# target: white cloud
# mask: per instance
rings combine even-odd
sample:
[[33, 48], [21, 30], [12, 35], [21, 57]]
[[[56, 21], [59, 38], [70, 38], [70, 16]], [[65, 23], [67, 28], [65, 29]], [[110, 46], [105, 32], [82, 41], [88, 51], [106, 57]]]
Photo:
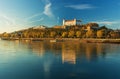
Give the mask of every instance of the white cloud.
[[93, 21], [93, 22], [104, 25], [111, 25], [120, 23], [120, 22], [116, 21]]
[[3, 31], [9, 32], [13, 32], [13, 31], [22, 29], [27, 27], [32, 26], [36, 23], [34, 22], [39, 22], [44, 20], [44, 17], [45, 15], [49, 17], [48, 18], [52, 19], [50, 18], [54, 19], [54, 17], [51, 6], [52, 6], [52, 4], [50, 0], [43, 0], [44, 6], [43, 11], [30, 16], [25, 18], [15, 18], [17, 17], [14, 18], [10, 16], [7, 16], [10, 14], [6, 15], [5, 13], [0, 13], [0, 26], [2, 30], [0, 30], [0, 32], [5, 32]]
[[40, 16], [44, 14], [42, 13], [39, 13], [35, 14], [31, 16], [26, 18], [28, 20], [29, 20], [38, 16]]
[[51, 4], [50, 2], [46, 4], [44, 8], [44, 12], [43, 13], [48, 16], [51, 17], [53, 17], [53, 14], [51, 10], [52, 2]]
[[27, 23], [32, 23], [42, 21], [45, 19], [43, 18], [39, 18], [41, 19], [29, 22]]
[[79, 4], [77, 5], [69, 5], [64, 7], [67, 7], [79, 10], [90, 9], [96, 8], [95, 7], [89, 4]]
[[7, 25], [14, 25], [15, 23], [15, 21], [9, 17], [5, 15], [1, 14], [0, 13], [1, 20], [3, 20], [6, 24]]
[[43, 14], [48, 16], [49, 17], [53, 17], [54, 16], [52, 10], [51, 11], [52, 2], [51, 4], [50, 0], [42, 0], [44, 3], [45, 4], [43, 12], [37, 13], [33, 15], [31, 15], [31, 16], [26, 18], [26, 20], [29, 20], [35, 18], [39, 16], [43, 16]]
[[8, 15], [2, 14], [0, 14], [0, 23], [1, 21], [0, 26], [2, 29], [2, 31], [0, 31], [1, 32], [6, 32], [4, 31], [9, 32], [14, 32], [12, 31], [23, 29], [21, 28], [25, 27], [23, 21], [21, 19], [22, 23], [19, 23], [18, 20], [15, 19], [7, 16]]

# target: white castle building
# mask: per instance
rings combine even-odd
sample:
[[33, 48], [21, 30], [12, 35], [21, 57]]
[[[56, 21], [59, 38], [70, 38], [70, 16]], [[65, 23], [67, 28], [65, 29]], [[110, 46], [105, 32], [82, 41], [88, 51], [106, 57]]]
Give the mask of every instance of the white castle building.
[[75, 19], [71, 20], [67, 20], [63, 19], [63, 26], [69, 26], [80, 25], [81, 20], [77, 20]]

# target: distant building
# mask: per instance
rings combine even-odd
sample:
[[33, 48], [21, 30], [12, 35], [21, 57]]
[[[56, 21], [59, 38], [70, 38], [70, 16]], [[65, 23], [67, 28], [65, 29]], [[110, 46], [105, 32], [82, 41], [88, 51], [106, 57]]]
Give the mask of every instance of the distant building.
[[63, 19], [63, 27], [66, 28], [66, 26], [71, 26], [80, 25], [81, 21], [81, 20], [74, 19], [72, 20], [67, 20]]
[[58, 25], [52, 27], [58, 29], [63, 29], [63, 27], [61, 26], [56, 26]]
[[81, 20], [74, 19], [72, 20], [67, 20], [63, 19], [63, 26], [69, 26], [80, 25]]
[[32, 28], [34, 29], [46, 29], [48, 27], [41, 25], [40, 26], [36, 26]]

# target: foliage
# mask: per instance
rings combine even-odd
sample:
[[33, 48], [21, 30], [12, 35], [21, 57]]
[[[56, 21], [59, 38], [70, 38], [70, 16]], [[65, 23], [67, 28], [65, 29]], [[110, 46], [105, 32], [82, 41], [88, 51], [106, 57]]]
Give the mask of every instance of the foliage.
[[78, 38], [82, 37], [82, 32], [81, 31], [77, 31], [76, 34], [77, 39]]
[[86, 37], [88, 38], [92, 38], [96, 37], [96, 32], [92, 30], [88, 30], [86, 33]]
[[68, 33], [67, 32], [63, 32], [62, 34], [62, 38], [67, 38], [68, 37]]
[[100, 38], [104, 38], [108, 35], [105, 34], [107, 34], [107, 30], [103, 29], [99, 30], [97, 32], [97, 37]]
[[72, 30], [68, 32], [68, 37], [73, 38], [75, 34], [75, 31]]
[[[107, 37], [112, 38], [120, 38], [120, 30], [116, 30], [118, 31], [108, 29], [106, 26], [98, 27], [100, 26], [96, 23], [90, 23], [86, 24], [73, 26], [69, 26], [69, 28], [51, 28], [39, 29], [35, 29], [31, 28], [23, 30], [17, 31], [11, 33], [7, 33], [5, 32], [1, 34], [0, 33], [0, 37], [4, 37], [19, 38], [62, 38], [60, 37], [65, 38], [109, 38]], [[97, 30], [90, 28], [90, 30], [86, 30], [86, 28], [87, 26], [99, 28]]]

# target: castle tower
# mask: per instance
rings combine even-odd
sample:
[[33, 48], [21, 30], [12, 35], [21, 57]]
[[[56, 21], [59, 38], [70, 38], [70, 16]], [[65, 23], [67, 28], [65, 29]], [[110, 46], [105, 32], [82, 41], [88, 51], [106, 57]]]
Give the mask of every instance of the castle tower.
[[74, 19], [74, 25], [77, 25], [77, 21], [78, 20]]

